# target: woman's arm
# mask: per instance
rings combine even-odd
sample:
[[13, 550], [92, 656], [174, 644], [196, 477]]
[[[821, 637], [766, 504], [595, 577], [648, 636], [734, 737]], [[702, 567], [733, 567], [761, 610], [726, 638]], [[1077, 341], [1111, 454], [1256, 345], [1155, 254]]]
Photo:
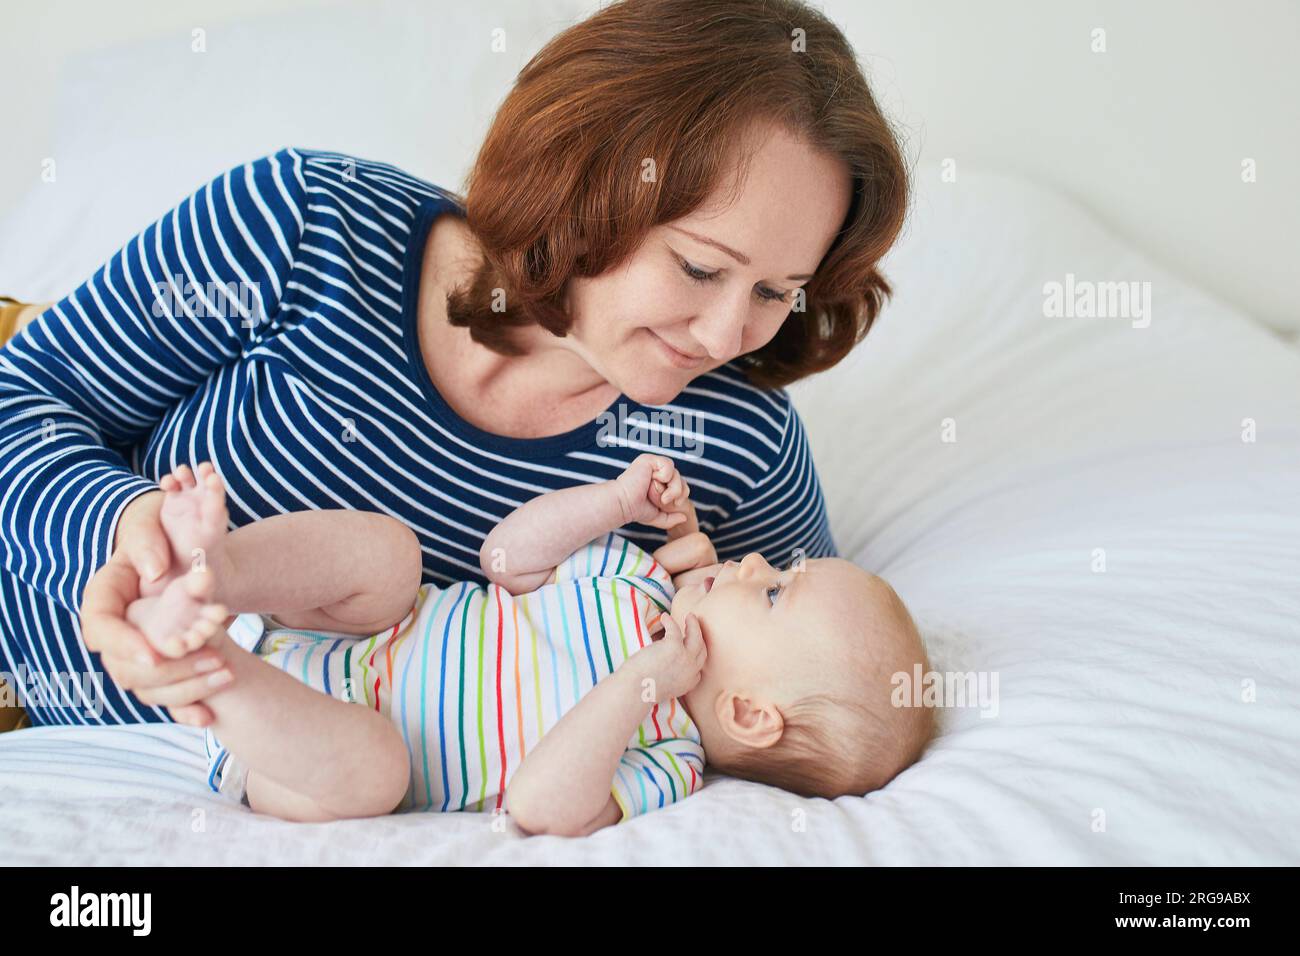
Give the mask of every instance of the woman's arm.
[[[127, 244], [80, 287], [29, 323], [0, 352], [0, 539], [8, 570], [37, 590], [76, 612], [89, 577], [107, 560], [119, 517], [130, 500], [159, 486], [131, 472], [124, 451], [150, 432], [176, 402], [271, 331], [301, 232], [307, 196], [296, 153], [287, 150], [223, 174]], [[233, 301], [218, 290], [241, 290]]]
[[[148, 692], [174, 681], [174, 671], [124, 619], [124, 608], [139, 595], [151, 560], [168, 561], [155, 519], [136, 522], [124, 541], [116, 534], [129, 507], [159, 486], [130, 470], [126, 451], [156, 426], [173, 406], [218, 370], [275, 331], [280, 296], [288, 281], [306, 213], [307, 193], [297, 153], [287, 149], [219, 176], [129, 242], [81, 286], [29, 323], [0, 351], [0, 545], [7, 571], [81, 616], [83, 638], [118, 685], [149, 704]], [[122, 561], [89, 592], [87, 586], [107, 564], [116, 542]], [[155, 504], [132, 512], [150, 519]]]

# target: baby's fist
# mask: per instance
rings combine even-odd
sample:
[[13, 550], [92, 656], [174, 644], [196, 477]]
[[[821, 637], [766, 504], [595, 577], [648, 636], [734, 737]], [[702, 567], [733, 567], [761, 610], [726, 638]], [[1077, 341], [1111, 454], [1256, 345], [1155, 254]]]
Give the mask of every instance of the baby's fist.
[[614, 482], [618, 492], [624, 523], [638, 522], [662, 529], [670, 529], [686, 521], [689, 488], [678, 472], [672, 460], [664, 456], [643, 453], [636, 458]]

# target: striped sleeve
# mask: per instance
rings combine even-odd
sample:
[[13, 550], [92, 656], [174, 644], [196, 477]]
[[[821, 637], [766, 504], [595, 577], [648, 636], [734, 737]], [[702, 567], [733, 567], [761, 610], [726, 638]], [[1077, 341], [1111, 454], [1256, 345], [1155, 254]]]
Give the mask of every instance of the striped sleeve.
[[620, 822], [666, 806], [694, 793], [702, 786], [705, 755], [701, 743], [693, 735], [667, 738], [628, 747], [619, 762], [610, 792], [621, 811]]
[[299, 154], [284, 150], [220, 175], [139, 234], [71, 294], [45, 311], [0, 350], [0, 540], [6, 570], [74, 612], [90, 576], [107, 560], [118, 518], [131, 499], [158, 486], [133, 473], [123, 453], [157, 427], [174, 405], [222, 367], [277, 331], [278, 307], [302, 232], [306, 195]]
[[775, 567], [785, 567], [797, 558], [833, 557], [838, 555], [828, 522], [821, 487], [803, 424], [787, 393], [779, 393], [786, 412], [780, 444], [766, 474], [740, 504], [710, 535], [720, 561], [739, 560], [747, 553], [758, 551]]
[[577, 579], [595, 577], [619, 577], [644, 579], [650, 593], [657, 593], [666, 601], [672, 598], [672, 579], [650, 553], [617, 532], [610, 532], [580, 547], [556, 567], [556, 583]]

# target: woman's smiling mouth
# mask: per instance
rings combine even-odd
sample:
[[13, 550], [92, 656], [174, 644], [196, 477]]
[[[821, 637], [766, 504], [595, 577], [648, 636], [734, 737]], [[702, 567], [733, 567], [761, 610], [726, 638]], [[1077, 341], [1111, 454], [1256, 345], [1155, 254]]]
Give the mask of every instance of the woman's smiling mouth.
[[646, 329], [658, 343], [662, 352], [669, 363], [675, 367], [686, 370], [695, 369], [701, 366], [707, 358], [707, 354], [703, 356], [697, 356], [683, 351], [669, 344], [666, 340], [653, 330]]

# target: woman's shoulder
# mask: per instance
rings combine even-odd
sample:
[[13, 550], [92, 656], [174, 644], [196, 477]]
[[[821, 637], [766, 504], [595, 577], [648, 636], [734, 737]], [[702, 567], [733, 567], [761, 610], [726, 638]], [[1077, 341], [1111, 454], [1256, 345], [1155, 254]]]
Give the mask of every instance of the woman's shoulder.
[[291, 169], [303, 196], [313, 202], [329, 205], [370, 206], [381, 214], [376, 221], [383, 222], [383, 214], [399, 209], [413, 211], [421, 206], [441, 204], [460, 207], [462, 202], [456, 194], [390, 163], [342, 152], [291, 146], [284, 147], [264, 158], [274, 167]]

